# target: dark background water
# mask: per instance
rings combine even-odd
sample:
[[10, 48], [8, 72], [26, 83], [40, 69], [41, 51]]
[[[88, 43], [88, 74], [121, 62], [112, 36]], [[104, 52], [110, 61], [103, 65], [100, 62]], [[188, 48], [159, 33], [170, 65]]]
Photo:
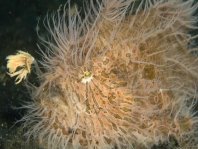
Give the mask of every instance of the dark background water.
[[[25, 111], [21, 110], [17, 110], [13, 107], [19, 107], [23, 101], [28, 101], [29, 97], [25, 87], [21, 84], [17, 85], [14, 84], [14, 79], [10, 78], [6, 73], [6, 56], [11, 54], [15, 54], [17, 50], [22, 50], [28, 52], [35, 57], [39, 56], [37, 55], [38, 47], [37, 49], [38, 38], [36, 32], [36, 28], [39, 17], [42, 20], [45, 16], [47, 12], [50, 13], [58, 9], [60, 4], [65, 4], [67, 0], [0, 0], [0, 149], [39, 149], [34, 141], [29, 143], [31, 144], [26, 144], [24, 136], [19, 124], [14, 125], [16, 121], [20, 119]], [[81, 5], [83, 0], [70, 0], [74, 3]], [[155, 147], [156, 148], [170, 148], [170, 146], [166, 144], [165, 146]], [[196, 41], [192, 43], [193, 47], [197, 43]], [[192, 34], [197, 34], [197, 32], [193, 30]]]

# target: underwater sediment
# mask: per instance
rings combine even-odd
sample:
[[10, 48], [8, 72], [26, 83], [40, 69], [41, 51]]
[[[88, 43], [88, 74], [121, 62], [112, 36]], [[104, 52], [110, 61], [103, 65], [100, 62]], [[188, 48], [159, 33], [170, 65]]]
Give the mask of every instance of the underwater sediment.
[[31, 92], [32, 101], [23, 107], [27, 109], [27, 113], [23, 118], [24, 126], [27, 130], [26, 136], [30, 139], [34, 138], [40, 142], [41, 146], [47, 146], [46, 149], [82, 149], [145, 148], [150, 148], [154, 144], [168, 140], [169, 136], [174, 136], [181, 147], [189, 147], [197, 145], [197, 132], [198, 121], [194, 107], [197, 101], [198, 66], [197, 57], [192, 54], [192, 52], [198, 50], [189, 46], [189, 43], [197, 37], [189, 34], [189, 30], [196, 29], [196, 18], [193, 14], [198, 6], [193, 0], [184, 1], [180, 0], [109, 0], [94, 1], [90, 1], [83, 10], [84, 16], [81, 16], [82, 11], [77, 11], [71, 14], [69, 3], [55, 14], [46, 17], [44, 24], [50, 35], [47, 39], [40, 36], [41, 41], [40, 48], [46, 49], [42, 53], [43, 58], [40, 65], [42, 71], [38, 71], [39, 81], [39, 86], [28, 85]]

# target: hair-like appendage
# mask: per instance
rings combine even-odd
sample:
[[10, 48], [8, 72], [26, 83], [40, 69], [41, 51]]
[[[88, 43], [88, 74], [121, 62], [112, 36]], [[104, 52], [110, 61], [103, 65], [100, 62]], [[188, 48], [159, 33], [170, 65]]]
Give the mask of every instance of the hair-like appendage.
[[197, 48], [189, 49], [189, 43], [198, 36], [189, 35], [190, 30], [197, 29], [196, 22], [197, 17], [193, 16], [197, 9], [198, 4], [191, 0], [185, 1], [179, 0], [91, 0], [80, 10], [72, 7], [69, 2], [58, 10], [57, 12], [45, 18], [44, 25], [49, 34], [48, 39], [44, 38], [40, 36], [41, 42], [40, 47], [43, 58], [40, 64], [44, 70], [40, 77], [41, 82], [39, 86], [34, 88], [32, 95], [33, 101], [23, 106], [28, 110], [27, 113], [21, 121], [24, 121], [24, 127], [28, 129], [26, 135], [29, 139], [32, 137], [39, 140], [40, 144], [48, 149], [111, 149], [116, 148], [120, 149], [125, 148], [151, 148], [152, 145], [168, 140], [170, 136], [174, 137], [182, 147], [188, 147], [197, 145], [197, 135], [198, 119], [194, 111], [197, 101], [198, 65], [197, 58], [191, 54], [191, 50], [195, 51]]

